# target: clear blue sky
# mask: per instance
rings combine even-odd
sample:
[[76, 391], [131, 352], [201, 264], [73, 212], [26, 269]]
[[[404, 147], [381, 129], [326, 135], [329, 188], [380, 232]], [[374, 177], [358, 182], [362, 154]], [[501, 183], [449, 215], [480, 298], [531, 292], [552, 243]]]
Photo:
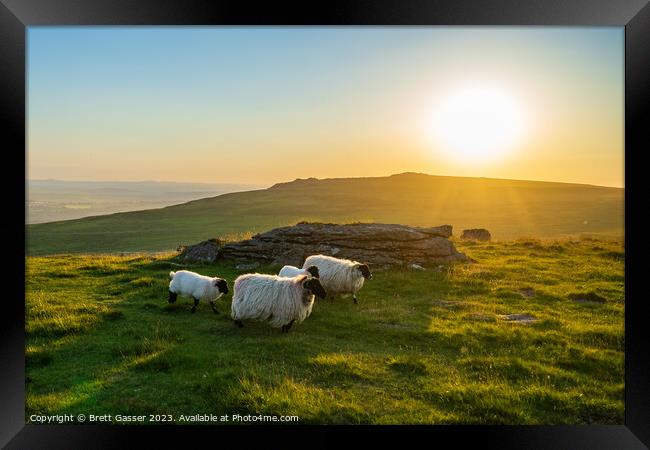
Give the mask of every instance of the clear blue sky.
[[[401, 27], [29, 27], [28, 32], [28, 177], [88, 180], [143, 180], [268, 183], [303, 177], [374, 176], [409, 171], [437, 174], [564, 181], [623, 186], [623, 28]], [[530, 124], [517, 152], [500, 161], [467, 167], [448, 157], [450, 149], [438, 148], [422, 127], [435, 104], [463, 83], [495, 83], [504, 88], [523, 105]]]

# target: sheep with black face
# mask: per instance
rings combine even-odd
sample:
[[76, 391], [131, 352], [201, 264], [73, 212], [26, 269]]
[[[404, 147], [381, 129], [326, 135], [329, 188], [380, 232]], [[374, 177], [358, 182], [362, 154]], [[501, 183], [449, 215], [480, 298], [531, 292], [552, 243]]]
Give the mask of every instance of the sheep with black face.
[[362, 288], [365, 280], [374, 278], [367, 265], [356, 261], [347, 260], [324, 255], [312, 255], [307, 258], [303, 264], [303, 268], [314, 266], [318, 267], [319, 279], [327, 293], [336, 294], [352, 294], [355, 305], [357, 302], [356, 293]]
[[193, 314], [196, 310], [200, 300], [208, 301], [214, 313], [218, 313], [214, 302], [223, 295], [228, 293], [228, 288], [226, 280], [218, 277], [210, 277], [186, 270], [181, 270], [176, 272], [172, 271], [169, 274], [171, 280], [169, 284], [169, 303], [174, 303], [179, 295], [190, 297], [194, 300], [194, 305], [191, 309]]
[[318, 279], [308, 275], [299, 275], [295, 277], [284, 277], [273, 275], [255, 273], [242, 275], [235, 280], [233, 297], [231, 309], [231, 316], [237, 326], [243, 327], [242, 320], [267, 321], [273, 328], [282, 328], [282, 332], [288, 331], [295, 322], [302, 323], [311, 313], [315, 297], [325, 298], [326, 294]]

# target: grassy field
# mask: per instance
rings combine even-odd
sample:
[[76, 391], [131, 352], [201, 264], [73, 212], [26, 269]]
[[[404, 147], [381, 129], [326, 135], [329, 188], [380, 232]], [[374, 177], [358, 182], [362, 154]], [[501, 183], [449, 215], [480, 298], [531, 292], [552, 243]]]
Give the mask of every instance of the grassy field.
[[[238, 413], [298, 415], [301, 423], [345, 424], [416, 423], [439, 424], [622, 424], [624, 419], [624, 246], [620, 243], [589, 240], [548, 242], [524, 240], [483, 244], [457, 243], [458, 248], [478, 262], [418, 271], [377, 271], [360, 293], [358, 306], [346, 297], [317, 302], [311, 317], [285, 335], [258, 322], [238, 330], [229, 319], [230, 294], [219, 301], [219, 316], [203, 304], [195, 314], [190, 314], [191, 300], [184, 299], [171, 306], [166, 301], [169, 270], [179, 268], [172, 254], [124, 256], [106, 255], [65, 255], [27, 258], [26, 350], [27, 390], [26, 418], [33, 414], [228, 414]], [[230, 282], [239, 274], [231, 264], [185, 266], [193, 270], [225, 277]], [[532, 323], [508, 322], [501, 315], [528, 314], [539, 320]]]
[[32, 255], [78, 252], [156, 251], [173, 250], [181, 244], [192, 244], [215, 237], [231, 237], [245, 230], [254, 233], [281, 226], [292, 225], [302, 220], [328, 222], [380, 222], [422, 226], [453, 225], [457, 236], [465, 228], [488, 228], [495, 239], [508, 240], [524, 237], [555, 238], [584, 235], [623, 235], [624, 189], [561, 183], [432, 176], [421, 174], [401, 174], [388, 177], [310, 180], [299, 180], [274, 186], [268, 189], [226, 194], [170, 207], [27, 226], [27, 252]]

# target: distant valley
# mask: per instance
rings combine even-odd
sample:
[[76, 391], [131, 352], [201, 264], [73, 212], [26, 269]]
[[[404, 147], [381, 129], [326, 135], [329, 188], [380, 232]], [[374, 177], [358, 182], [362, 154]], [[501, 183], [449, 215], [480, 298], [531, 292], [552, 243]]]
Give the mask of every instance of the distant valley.
[[26, 215], [26, 223], [42, 223], [115, 213], [158, 208], [230, 192], [242, 191], [265, 187], [261, 185], [156, 182], [152, 181], [132, 182], [77, 181], [47, 180], [28, 180], [27, 184]]

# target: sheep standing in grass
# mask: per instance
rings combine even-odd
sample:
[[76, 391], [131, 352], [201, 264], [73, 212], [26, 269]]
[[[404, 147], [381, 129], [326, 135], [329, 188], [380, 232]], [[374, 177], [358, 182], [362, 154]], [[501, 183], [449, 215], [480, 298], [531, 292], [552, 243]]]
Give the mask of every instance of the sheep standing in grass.
[[325, 298], [325, 292], [318, 279], [305, 274], [290, 278], [273, 275], [255, 273], [241, 275], [235, 281], [231, 316], [237, 326], [242, 327], [242, 320], [268, 321], [270, 326], [277, 328], [282, 328], [282, 332], [288, 331], [295, 322], [302, 323], [311, 313], [315, 296]]
[[278, 275], [284, 277], [294, 277], [300, 275], [309, 275], [316, 278], [319, 278], [319, 274], [317, 266], [312, 266], [302, 269], [289, 265], [285, 265], [280, 271]]
[[333, 294], [352, 294], [354, 303], [357, 304], [356, 294], [363, 286], [365, 279], [372, 279], [368, 265], [345, 259], [341, 259], [323, 255], [312, 255], [307, 258], [303, 264], [303, 268], [314, 266], [318, 267], [319, 275], [319, 279], [327, 292]]
[[171, 280], [169, 284], [169, 303], [174, 303], [177, 299], [177, 295], [181, 295], [193, 298], [194, 302], [192, 309], [192, 313], [196, 313], [195, 312], [200, 300], [208, 301], [214, 313], [218, 313], [214, 303], [221, 296], [228, 293], [227, 281], [218, 277], [209, 277], [185, 270], [181, 270], [176, 272], [172, 271], [169, 274]]

